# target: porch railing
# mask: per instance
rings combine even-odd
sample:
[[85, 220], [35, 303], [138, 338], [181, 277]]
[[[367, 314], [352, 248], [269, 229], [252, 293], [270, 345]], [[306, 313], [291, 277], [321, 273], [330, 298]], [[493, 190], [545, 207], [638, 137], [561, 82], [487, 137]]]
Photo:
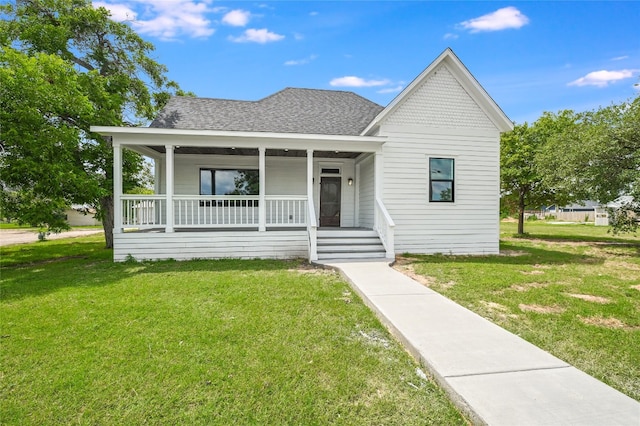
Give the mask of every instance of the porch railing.
[[386, 251], [386, 258], [395, 258], [394, 239], [394, 232], [395, 224], [383, 203], [377, 196], [376, 201], [375, 228]]
[[[219, 227], [224, 228], [259, 227], [259, 196], [213, 196], [173, 195], [173, 202], [174, 228], [206, 228]], [[121, 199], [122, 205], [122, 228], [155, 228], [167, 226], [167, 201], [165, 195], [123, 195]], [[265, 226], [282, 227], [307, 227], [307, 203], [306, 196], [265, 196]]]
[[207, 227], [249, 227], [258, 226], [259, 217], [258, 206], [258, 196], [197, 196], [173, 195], [174, 223], [175, 228], [186, 227], [190, 228]]
[[127, 228], [135, 227], [136, 228], [156, 228], [160, 226], [166, 226], [166, 197], [163, 195], [121, 195], [122, 209], [122, 227]]
[[307, 196], [265, 196], [266, 206], [266, 226], [295, 227], [304, 227], [307, 223]]

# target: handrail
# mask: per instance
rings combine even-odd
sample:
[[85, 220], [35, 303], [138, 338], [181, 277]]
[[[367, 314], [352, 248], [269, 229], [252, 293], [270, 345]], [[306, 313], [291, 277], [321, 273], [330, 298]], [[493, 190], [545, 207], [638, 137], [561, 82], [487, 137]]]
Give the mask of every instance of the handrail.
[[[391, 259], [395, 258], [394, 235], [395, 222], [394, 222], [380, 198], [376, 196], [376, 208], [379, 213], [375, 215], [376, 219], [375, 227], [386, 251], [386, 257]], [[385, 226], [380, 226], [382, 221]]]
[[312, 197], [309, 197], [307, 204], [308, 208], [308, 219], [307, 228], [309, 240], [309, 246], [308, 244], [309, 252], [309, 261], [318, 261], [317, 248], [317, 221], [315, 213], [315, 209]]
[[395, 227], [395, 223], [388, 212], [383, 202], [377, 197], [376, 198], [376, 203], [380, 209], [384, 216], [386, 222], [391, 228]]

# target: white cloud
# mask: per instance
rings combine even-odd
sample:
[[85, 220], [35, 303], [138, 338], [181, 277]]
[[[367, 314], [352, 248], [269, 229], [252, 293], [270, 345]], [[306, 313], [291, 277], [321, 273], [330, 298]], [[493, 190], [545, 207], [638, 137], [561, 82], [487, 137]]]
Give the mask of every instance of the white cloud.
[[382, 94], [394, 93], [398, 93], [403, 90], [404, 87], [402, 85], [398, 85], [400, 86], [382, 89], [378, 91], [377, 92], [377, 93]]
[[640, 70], [626, 69], [613, 71], [603, 70], [591, 72], [580, 78], [567, 84], [570, 86], [588, 86], [605, 87], [612, 83], [625, 79], [633, 77], [635, 73]]
[[[166, 40], [174, 40], [181, 36], [196, 38], [204, 38], [211, 35], [216, 31], [211, 26], [211, 21], [206, 18], [206, 14], [212, 11], [208, 7], [210, 0], [199, 1], [195, 0], [175, 0], [171, 1], [155, 0], [140, 0], [118, 3], [95, 2], [93, 6], [102, 6], [112, 11], [114, 20], [120, 20], [124, 17], [131, 21], [131, 25], [138, 33]], [[131, 13], [134, 19], [126, 16]], [[134, 5], [138, 12], [134, 11]]]
[[451, 39], [454, 40], [460, 37], [458, 35], [454, 33], [446, 33], [443, 37], [444, 41], [445, 40]]
[[289, 60], [284, 63], [285, 66], [291, 66], [304, 65], [309, 63], [317, 58], [319, 56], [314, 54], [306, 58], [298, 60]]
[[241, 36], [237, 37], [229, 37], [230, 40], [236, 42], [253, 42], [263, 44], [270, 42], [280, 41], [286, 37], [283, 35], [277, 34], [269, 31], [265, 28], [266, 29], [247, 29]]
[[496, 10], [496, 11], [479, 17], [464, 21], [459, 24], [460, 28], [468, 30], [472, 33], [491, 31], [496, 31], [508, 29], [517, 29], [529, 23], [529, 18], [516, 8], [511, 6]]
[[620, 56], [612, 58], [611, 60], [613, 61], [617, 61], [624, 60], [629, 58], [629, 56], [625, 55], [624, 56]]
[[391, 82], [387, 79], [381, 80], [367, 80], [360, 77], [354, 76], [343, 76], [345, 77], [335, 78], [330, 81], [330, 85], [336, 87], [374, 87], [387, 85]]
[[313, 11], [309, 13], [309, 16], [315, 16], [319, 15], [319, 12], [315, 11]]
[[242, 27], [246, 26], [249, 21], [250, 16], [250, 12], [239, 9], [237, 9], [229, 12], [223, 17], [222, 22], [228, 25]]
[[103, 7], [108, 10], [111, 14], [111, 18], [115, 21], [120, 22], [129, 20], [129, 21], [133, 20], [137, 17], [137, 13], [125, 4], [109, 4], [101, 1], [93, 2], [95, 8]]

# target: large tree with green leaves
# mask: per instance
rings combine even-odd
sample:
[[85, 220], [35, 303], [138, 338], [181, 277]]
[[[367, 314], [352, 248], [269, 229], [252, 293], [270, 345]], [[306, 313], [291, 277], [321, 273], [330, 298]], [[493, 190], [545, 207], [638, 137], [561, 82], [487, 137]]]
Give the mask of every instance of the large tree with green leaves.
[[555, 135], [568, 130], [574, 125], [575, 115], [572, 111], [565, 110], [557, 114], [545, 113], [535, 122], [531, 126], [527, 123], [515, 125], [513, 130], [502, 135], [501, 140], [501, 193], [503, 204], [511, 205], [518, 215], [518, 234], [524, 234], [524, 213], [527, 208], [538, 208], [545, 205], [564, 204], [574, 199], [572, 193], [547, 184], [544, 179], [544, 175], [539, 166], [538, 155]]
[[637, 219], [640, 215], [640, 95], [633, 100], [578, 114], [575, 126], [555, 135], [552, 142], [539, 154], [540, 169], [543, 173], [545, 184], [573, 194], [579, 199], [593, 199], [605, 204], [615, 200], [622, 195], [631, 195], [633, 199], [622, 203], [621, 207], [610, 212], [614, 232], [636, 231], [638, 227]]
[[[107, 9], [93, 7], [90, 0], [22, 0], [0, 5], [0, 112], [1, 138], [4, 154], [2, 161], [2, 196], [0, 200], [3, 213], [33, 225], [58, 230], [66, 227], [60, 216], [62, 208], [73, 202], [95, 204], [104, 225], [107, 247], [112, 247], [113, 211], [112, 149], [110, 141], [90, 132], [90, 125], [132, 126], [141, 124], [152, 118], [172, 94], [182, 94], [177, 84], [166, 77], [167, 68], [152, 59], [153, 45], [139, 37], [128, 25], [111, 20]], [[125, 149], [123, 174], [124, 191], [142, 184], [143, 157]]]

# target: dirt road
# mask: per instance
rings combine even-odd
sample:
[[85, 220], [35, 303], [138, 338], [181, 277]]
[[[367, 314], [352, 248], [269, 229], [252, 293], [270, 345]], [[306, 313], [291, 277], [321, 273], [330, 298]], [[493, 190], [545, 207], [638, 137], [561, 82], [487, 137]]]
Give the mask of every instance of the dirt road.
[[[38, 233], [33, 231], [14, 229], [9, 230], [0, 230], [0, 246], [4, 246], [16, 244], [30, 243], [38, 241]], [[59, 234], [50, 234], [46, 239], [53, 239], [70, 238], [102, 233], [103, 231], [99, 229], [76, 229], [69, 231], [65, 231]]]

